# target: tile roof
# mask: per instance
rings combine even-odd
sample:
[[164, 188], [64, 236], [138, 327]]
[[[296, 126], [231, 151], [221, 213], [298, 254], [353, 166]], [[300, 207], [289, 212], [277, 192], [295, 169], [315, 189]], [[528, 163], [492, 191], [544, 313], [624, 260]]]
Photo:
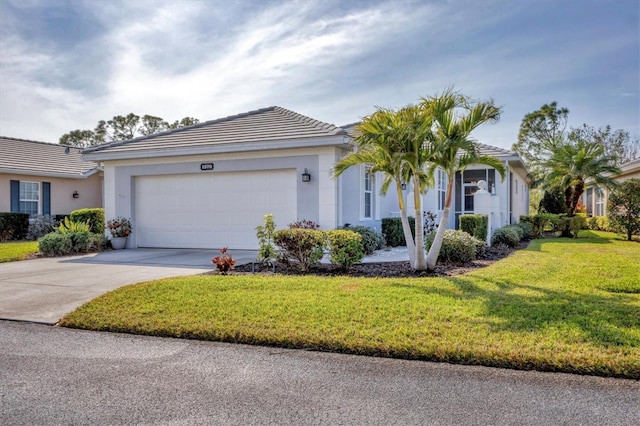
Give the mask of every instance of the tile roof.
[[233, 143], [258, 143], [270, 141], [299, 140], [299, 139], [328, 137], [347, 134], [344, 130], [331, 124], [325, 123], [277, 106], [265, 108], [202, 123], [192, 126], [128, 140], [109, 143], [86, 149], [83, 153], [95, 153], [106, 152], [111, 153], [144, 151], [153, 149], [170, 150], [184, 148], [203, 148]]
[[92, 174], [99, 169], [95, 162], [86, 162], [82, 160], [81, 150], [70, 146], [67, 153], [65, 146], [56, 144], [20, 139], [0, 136], [0, 172], [19, 174], [81, 178]]
[[[480, 155], [485, 155], [499, 157], [509, 156], [513, 156], [517, 155], [515, 152], [505, 149], [482, 143], [477, 142], [475, 143], [479, 150]], [[352, 123], [341, 126], [341, 128], [345, 130], [350, 137], [356, 137], [358, 133], [357, 131], [357, 127], [361, 122], [355, 122], [357, 123]]]

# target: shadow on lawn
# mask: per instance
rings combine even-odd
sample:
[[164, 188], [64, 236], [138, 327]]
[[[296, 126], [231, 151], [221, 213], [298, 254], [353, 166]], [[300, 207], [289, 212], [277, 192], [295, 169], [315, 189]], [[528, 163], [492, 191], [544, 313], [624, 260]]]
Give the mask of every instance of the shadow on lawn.
[[[491, 322], [490, 326], [497, 331], [533, 331], [555, 327], [559, 333], [566, 333], [567, 326], [579, 329], [588, 336], [588, 340], [603, 346], [633, 346], [640, 347], [640, 339], [630, 332], [630, 328], [640, 328], [640, 316], [634, 303], [638, 300], [632, 296], [617, 294], [606, 297], [595, 294], [581, 294], [528, 285], [517, 284], [508, 280], [499, 280], [475, 275], [474, 280], [480, 280], [497, 287], [495, 290], [482, 288], [473, 281], [463, 277], [446, 278], [463, 293], [461, 294], [452, 293], [456, 298], [473, 299], [481, 298], [486, 309], [486, 316], [500, 319], [503, 321]], [[517, 294], [516, 290], [524, 290], [534, 293], [530, 295]]]

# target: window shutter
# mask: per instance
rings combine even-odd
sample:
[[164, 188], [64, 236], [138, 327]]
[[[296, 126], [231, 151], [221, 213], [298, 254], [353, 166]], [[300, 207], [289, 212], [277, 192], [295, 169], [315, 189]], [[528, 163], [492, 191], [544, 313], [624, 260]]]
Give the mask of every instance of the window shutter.
[[11, 212], [19, 212], [20, 189], [20, 182], [16, 180], [10, 180], [10, 208]]
[[42, 182], [42, 214], [45, 215], [49, 215], [51, 214], [51, 210], [50, 189], [51, 185], [50, 182]]

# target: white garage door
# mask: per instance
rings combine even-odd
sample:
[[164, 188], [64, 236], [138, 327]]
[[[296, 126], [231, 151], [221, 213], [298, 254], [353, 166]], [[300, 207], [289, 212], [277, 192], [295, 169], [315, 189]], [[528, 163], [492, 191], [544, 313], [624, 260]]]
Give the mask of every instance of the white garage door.
[[220, 248], [225, 246], [238, 249], [258, 249], [255, 227], [263, 223], [263, 216], [267, 213], [273, 214], [279, 230], [297, 219], [296, 185], [296, 169], [269, 171], [209, 173], [202, 174], [147, 176], [137, 177], [135, 181], [135, 208], [137, 243], [139, 247], [186, 248]]

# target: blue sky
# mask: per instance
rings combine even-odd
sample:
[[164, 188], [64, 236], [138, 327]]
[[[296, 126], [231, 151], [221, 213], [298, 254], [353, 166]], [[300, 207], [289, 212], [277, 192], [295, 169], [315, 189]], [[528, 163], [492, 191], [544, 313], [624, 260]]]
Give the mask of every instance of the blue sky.
[[640, 135], [640, 4], [637, 0], [367, 1], [162, 1], [0, 0], [0, 135], [53, 142], [72, 129], [92, 129], [99, 120], [129, 113], [158, 115], [171, 122], [188, 115], [206, 121], [275, 104], [335, 125], [351, 123], [374, 111], [376, 106], [398, 108], [451, 86], [477, 99], [493, 98], [504, 109], [500, 123], [480, 128], [474, 135], [482, 142], [507, 148], [515, 141], [522, 116], [554, 100], [570, 110], [569, 124], [576, 127], [584, 123], [597, 127], [608, 124]]

